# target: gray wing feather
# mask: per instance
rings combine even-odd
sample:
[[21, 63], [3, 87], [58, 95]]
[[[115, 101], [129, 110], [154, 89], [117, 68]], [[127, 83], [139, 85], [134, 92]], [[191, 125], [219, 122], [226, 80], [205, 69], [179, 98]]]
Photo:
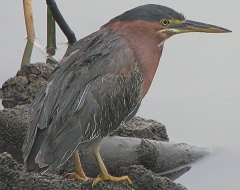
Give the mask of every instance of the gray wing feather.
[[[134, 111], [136, 107], [140, 102], [140, 92], [141, 84], [137, 81], [142, 81], [142, 77], [133, 58], [133, 52], [124, 46], [125, 42], [121, 41], [115, 36], [109, 36], [105, 31], [86, 38], [83, 43], [77, 42], [66, 54], [58, 69], [54, 73], [54, 75], [48, 83], [37, 96], [30, 108], [29, 113], [29, 129], [23, 146], [24, 154], [24, 159], [28, 169], [32, 163], [32, 169], [35, 161], [42, 168], [48, 166], [55, 168], [64, 163], [72, 154], [75, 149], [82, 143], [91, 141], [99, 137], [103, 137], [114, 131], [127, 116]], [[115, 54], [113, 58], [109, 53], [110, 51]], [[119, 43], [114, 43], [117, 39]], [[124, 53], [125, 56], [120, 55]]]

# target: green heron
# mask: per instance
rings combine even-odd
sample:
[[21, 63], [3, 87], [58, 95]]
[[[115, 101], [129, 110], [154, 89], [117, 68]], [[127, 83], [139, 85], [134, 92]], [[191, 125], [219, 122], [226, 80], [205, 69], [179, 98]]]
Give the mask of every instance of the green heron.
[[23, 156], [27, 171], [42, 171], [48, 169], [54, 169], [63, 164], [73, 155], [76, 171], [69, 175], [70, 178], [85, 180], [88, 179], [82, 169], [78, 151], [80, 149], [86, 148], [92, 151], [98, 163], [100, 169], [100, 173], [95, 179], [93, 183], [95, 184], [102, 180], [109, 180], [116, 181], [127, 180], [128, 183], [132, 183], [128, 176], [116, 177], [111, 176], [108, 172], [99, 153], [101, 139], [116, 130], [122, 122], [128, 122], [137, 112], [142, 100], [147, 93], [151, 84], [160, 60], [162, 54], [164, 43], [168, 38], [176, 34], [190, 32], [224, 33], [232, 31], [220, 27], [203, 23], [188, 20], [181, 14], [170, 8], [159, 5], [149, 4], [134, 8], [114, 18], [104, 25], [97, 31], [82, 39], [75, 43], [67, 52], [57, 68], [49, 79], [46, 84], [36, 96], [29, 110], [29, 127], [23, 147]]

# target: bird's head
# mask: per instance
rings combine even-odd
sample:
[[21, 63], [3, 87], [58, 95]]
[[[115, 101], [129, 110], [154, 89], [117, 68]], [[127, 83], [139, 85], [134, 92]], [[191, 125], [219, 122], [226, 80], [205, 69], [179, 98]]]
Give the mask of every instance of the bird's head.
[[180, 13], [179, 13], [168, 7], [159, 5], [151, 4], [146, 5], [140, 6], [125, 12], [109, 21], [106, 25], [108, 25], [112, 23], [120, 22], [127, 23], [125, 22], [132, 23], [136, 21], [145, 21], [146, 24], [149, 23], [153, 24], [154, 23], [157, 28], [158, 26], [158, 32], [163, 33], [165, 33], [167, 38], [175, 34], [191, 32], [195, 32], [216, 33], [224, 33], [231, 32], [230, 30], [220, 27], [204, 23], [188, 20]]
[[162, 53], [164, 42], [170, 37], [176, 34], [191, 32], [223, 33], [232, 32], [224, 28], [208, 24], [188, 20], [181, 14], [168, 7], [159, 5], [149, 4], [147, 5], [140, 6], [125, 12], [122, 14], [112, 19], [106, 24], [101, 28], [109, 30], [114, 34], [116, 33], [123, 37], [120, 39], [125, 39], [130, 46], [136, 56], [139, 66], [142, 71], [144, 79], [143, 96], [144, 97], [148, 90], [150, 86], [156, 71]]

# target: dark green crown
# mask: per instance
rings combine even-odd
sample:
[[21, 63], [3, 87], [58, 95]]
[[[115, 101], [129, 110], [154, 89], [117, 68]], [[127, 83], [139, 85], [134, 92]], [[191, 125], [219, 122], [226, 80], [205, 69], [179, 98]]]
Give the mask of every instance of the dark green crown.
[[146, 4], [148, 5], [143, 5], [132, 9], [127, 11], [120, 15], [110, 20], [107, 24], [119, 21], [126, 22], [134, 21], [139, 20], [149, 21], [156, 22], [160, 21], [162, 19], [176, 19], [183, 20], [185, 19], [183, 15], [179, 13], [168, 7], [154, 4]]

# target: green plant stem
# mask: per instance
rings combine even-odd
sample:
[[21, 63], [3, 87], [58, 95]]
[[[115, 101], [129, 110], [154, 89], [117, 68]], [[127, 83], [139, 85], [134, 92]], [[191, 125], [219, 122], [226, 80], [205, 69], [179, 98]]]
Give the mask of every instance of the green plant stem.
[[47, 9], [47, 52], [51, 54], [51, 55], [55, 55], [56, 43], [56, 34], [55, 25], [55, 21], [52, 15], [51, 11], [48, 6]]

